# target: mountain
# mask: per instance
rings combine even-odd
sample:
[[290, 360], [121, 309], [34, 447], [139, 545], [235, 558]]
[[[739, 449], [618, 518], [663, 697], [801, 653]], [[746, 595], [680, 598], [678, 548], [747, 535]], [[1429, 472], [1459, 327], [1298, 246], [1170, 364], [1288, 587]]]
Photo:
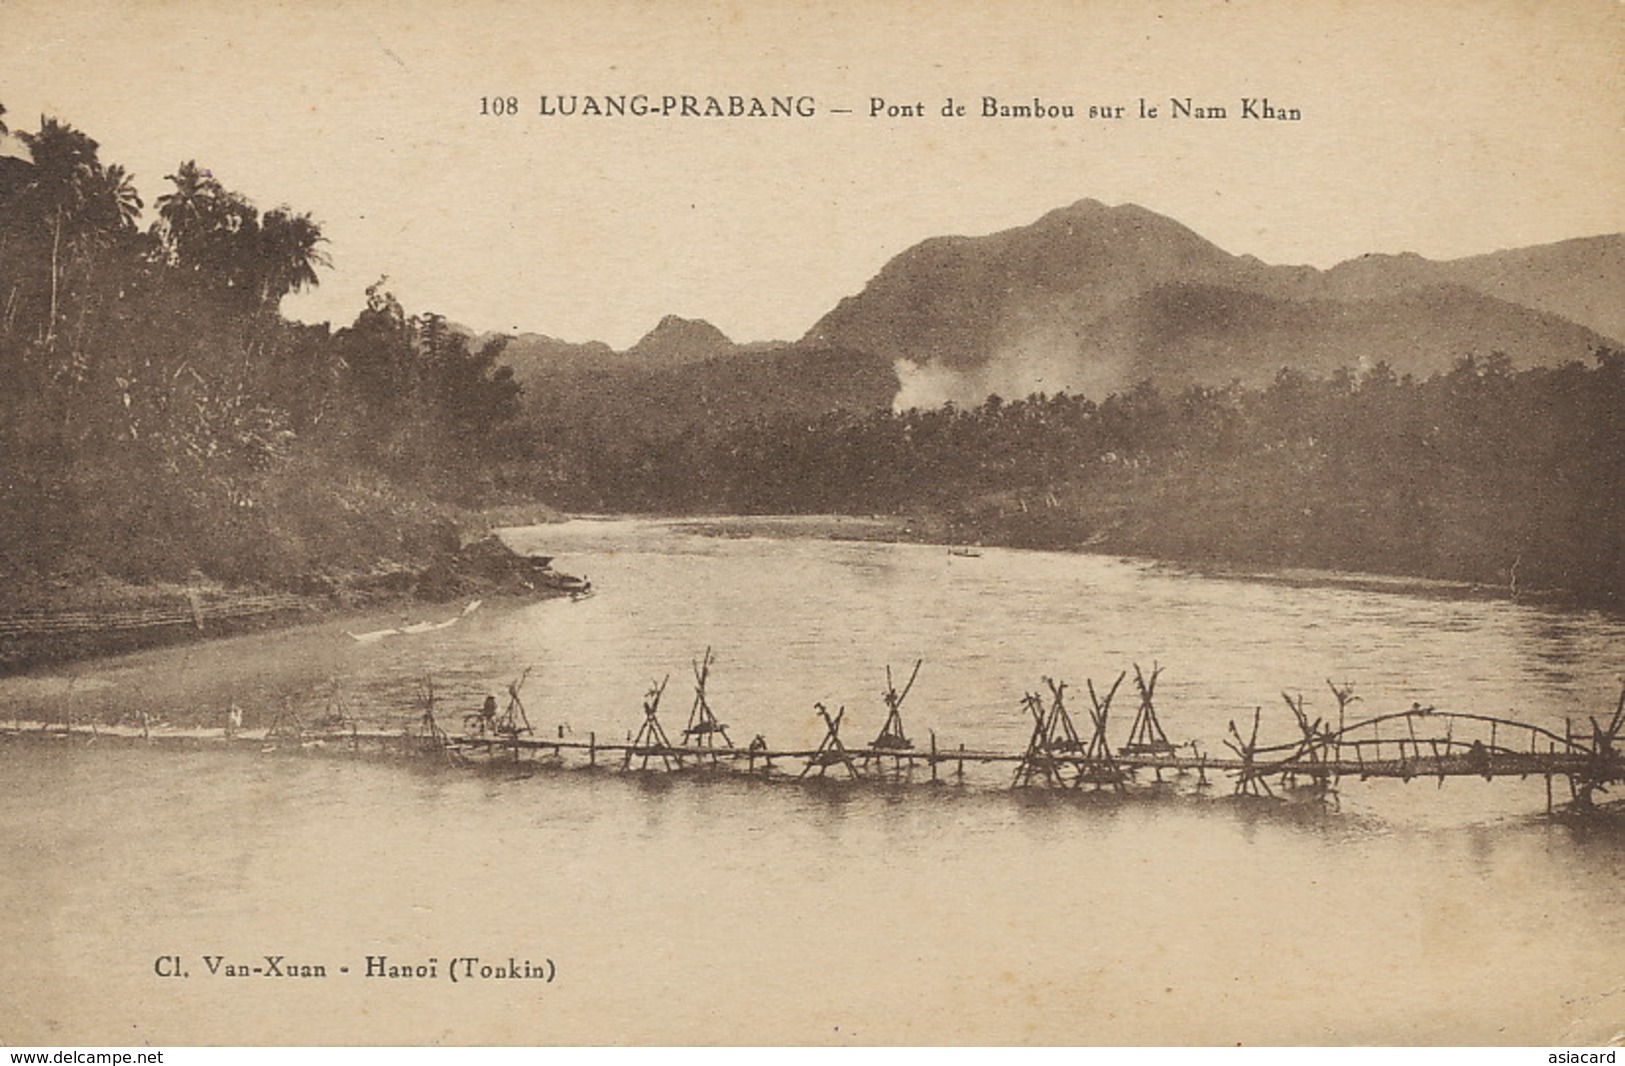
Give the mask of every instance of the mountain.
[[1075, 322], [1163, 283], [1213, 277], [1230, 268], [1235, 259], [1176, 222], [1131, 204], [1113, 209], [1090, 199], [1049, 213], [1030, 226], [984, 237], [935, 237], [907, 250], [889, 262], [859, 295], [845, 299], [813, 326], [801, 343], [848, 347], [889, 357], [962, 369], [982, 365], [1000, 347], [1047, 324]]
[[1340, 367], [1365, 368], [1383, 360], [1399, 372], [1423, 376], [1448, 370], [1461, 354], [1504, 352], [1519, 366], [1542, 362], [1542, 354], [1555, 351], [1582, 356], [1603, 340], [1596, 333], [1563, 318], [1500, 301], [1462, 286], [1430, 285], [1364, 300], [1290, 299], [1220, 286], [1177, 283], [1157, 288], [1119, 306], [1093, 323], [1093, 334], [1102, 350], [1121, 354], [1119, 382], [1148, 378], [1171, 385], [1218, 384], [1234, 379], [1252, 383], [1266, 382], [1285, 366], [1324, 376]]
[[646, 365], [667, 367], [702, 361], [716, 356], [732, 354], [736, 346], [721, 330], [707, 321], [681, 318], [675, 315], [667, 315], [624, 354]]
[[1437, 271], [1437, 281], [1465, 286], [1502, 300], [1557, 315], [1619, 341], [1625, 337], [1625, 234], [1614, 234], [1517, 249], [1434, 264], [1426, 260], [1421, 261]]
[[668, 315], [631, 347], [619, 352], [600, 342], [573, 343], [537, 333], [512, 336], [501, 357], [525, 390], [525, 401], [533, 417], [555, 426], [566, 425], [608, 437], [635, 423], [647, 432], [674, 432], [703, 423], [720, 424], [785, 413], [818, 413], [840, 409], [870, 410], [887, 407], [897, 392], [898, 380], [891, 360], [870, 354], [827, 347], [766, 342], [738, 345], [711, 323]]
[[556, 372], [526, 388], [526, 404], [538, 424], [602, 440], [627, 437], [627, 426], [636, 426], [638, 440], [650, 440], [699, 428], [736, 425], [758, 418], [785, 415], [811, 415], [836, 410], [871, 411], [887, 407], [898, 392], [899, 381], [892, 361], [865, 353], [833, 349], [783, 346], [761, 352], [740, 351], [685, 364], [642, 366], [627, 363], [628, 355], [614, 354], [600, 370]]
[[1366, 256], [1323, 271], [1303, 266], [1276, 266], [1226, 252], [1179, 223], [1134, 205], [1110, 206], [1087, 199], [1019, 228], [981, 237], [933, 237], [889, 261], [859, 294], [844, 299], [809, 330], [800, 343], [862, 351], [897, 361], [902, 405], [978, 402], [991, 392], [1013, 395], [1064, 389], [1099, 396], [1148, 377], [1174, 385], [1266, 382], [1284, 365], [1315, 373], [1385, 361], [1399, 373], [1425, 374], [1446, 368], [1462, 355], [1504, 352], [1516, 367], [1587, 358], [1593, 349], [1625, 334], [1625, 237], [1613, 234], [1438, 263], [1416, 255]]
[[[513, 369], [515, 379], [528, 389], [554, 375], [587, 372], [607, 361], [616, 359], [618, 355], [608, 344], [595, 341], [576, 343], [537, 333], [523, 333], [511, 336], [502, 356], [502, 361]], [[490, 339], [495, 333], [480, 336], [481, 341]]]
[[515, 379], [528, 387], [553, 387], [581, 375], [616, 378], [627, 375], [639, 376], [657, 370], [669, 370], [718, 358], [769, 353], [788, 347], [782, 342], [733, 343], [722, 331], [707, 321], [668, 315], [631, 347], [620, 352], [600, 341], [572, 342], [537, 333], [511, 335], [502, 360], [514, 370]]

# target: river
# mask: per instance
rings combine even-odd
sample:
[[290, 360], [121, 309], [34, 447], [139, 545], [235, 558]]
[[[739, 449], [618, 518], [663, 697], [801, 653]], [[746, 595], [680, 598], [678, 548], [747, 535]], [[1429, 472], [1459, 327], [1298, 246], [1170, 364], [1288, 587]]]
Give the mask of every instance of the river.
[[[527, 773], [235, 751], [1, 744], [0, 1040], [9, 1043], [1495, 1043], [1597, 1042], [1625, 1034], [1625, 839], [1617, 828], [1547, 820], [1541, 781], [1344, 782], [1338, 808], [1232, 800], [1222, 779], [1206, 794], [1123, 801], [1011, 793], [999, 787], [841, 788], [615, 773]], [[843, 735], [863, 742], [881, 727], [885, 674], [925, 662], [902, 711], [915, 743], [1020, 750], [1029, 728], [1018, 699], [1050, 676], [1068, 681], [1080, 722], [1084, 682], [1160, 664], [1157, 705], [1169, 737], [1213, 751], [1261, 705], [1264, 740], [1296, 734], [1280, 692], [1303, 693], [1312, 715], [1336, 714], [1326, 680], [1354, 683], [1359, 715], [1423, 704], [1551, 725], [1613, 712], [1625, 635], [1620, 618], [1484, 599], [1212, 577], [1111, 557], [990, 549], [971, 559], [934, 546], [770, 536], [706, 537], [651, 520], [586, 520], [507, 532], [507, 539], [593, 581], [593, 597], [484, 604], [447, 628], [359, 642], [346, 635], [453, 617], [456, 607], [360, 617], [81, 664], [70, 671], [0, 680], [0, 719], [215, 718], [235, 701], [253, 728], [285, 708], [310, 718], [337, 695], [363, 723], [393, 727], [415, 721], [424, 677], [450, 725], [529, 668], [520, 696], [540, 733], [619, 740], [639, 725], [644, 691], [669, 674], [661, 715], [675, 737], [693, 702], [692, 660], [716, 650], [708, 698], [739, 743], [761, 733], [777, 748], [816, 745], [823, 731], [813, 703], [848, 709]], [[226, 967], [263, 968], [323, 967], [325, 977], [225, 977]], [[429, 968], [433, 977], [367, 976], [368, 957]], [[554, 978], [477, 978], [478, 967], [510, 963]], [[1120, 744], [1135, 703], [1120, 693], [1112, 733]], [[452, 982], [453, 959], [472, 957], [476, 977]]]

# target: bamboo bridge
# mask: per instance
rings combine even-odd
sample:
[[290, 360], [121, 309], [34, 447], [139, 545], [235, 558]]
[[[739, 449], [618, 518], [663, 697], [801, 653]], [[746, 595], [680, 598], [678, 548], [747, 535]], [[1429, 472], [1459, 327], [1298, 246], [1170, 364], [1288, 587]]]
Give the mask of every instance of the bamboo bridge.
[[267, 729], [243, 730], [240, 711], [233, 705], [224, 728], [174, 729], [140, 723], [15, 723], [0, 729], [0, 741], [78, 739], [196, 747], [227, 742], [270, 750], [326, 751], [426, 758], [462, 765], [519, 765], [648, 773], [724, 774], [781, 782], [824, 780], [894, 784], [966, 784], [967, 768], [1000, 771], [1009, 788], [1125, 794], [1194, 775], [1197, 790], [1212, 787], [1211, 777], [1228, 777], [1235, 795], [1270, 797], [1284, 790], [1333, 800], [1343, 779], [1541, 778], [1545, 781], [1547, 813], [1559, 809], [1559, 788], [1567, 792], [1566, 811], [1588, 811], [1609, 785], [1625, 781], [1625, 753], [1618, 744], [1625, 727], [1625, 688], [1609, 719], [1590, 717], [1581, 730], [1566, 720], [1563, 732], [1509, 718], [1420, 707], [1351, 720], [1352, 685], [1327, 682], [1337, 705], [1336, 720], [1309, 717], [1302, 695], [1282, 694], [1298, 733], [1289, 743], [1260, 744], [1261, 707], [1246, 730], [1229, 721], [1224, 754], [1205, 753], [1196, 742], [1171, 743], [1154, 704], [1161, 667], [1133, 672], [1136, 708], [1125, 741], [1115, 746], [1109, 740], [1112, 706], [1128, 672], [1102, 691], [1086, 681], [1086, 720], [1078, 721], [1066, 705], [1067, 684], [1044, 677], [1045, 693], [1028, 692], [1020, 701], [1032, 725], [1024, 749], [1000, 750], [943, 746], [933, 730], [920, 745], [906, 731], [901, 708], [919, 673], [920, 662], [899, 691], [888, 667], [884, 725], [872, 740], [850, 744], [841, 736], [846, 711], [814, 704], [825, 733], [816, 747], [775, 748], [759, 735], [740, 747], [713, 710], [706, 690], [713, 658], [709, 649], [694, 665], [695, 696], [685, 725], [674, 742], [659, 717], [668, 678], [652, 686], [643, 699], [641, 722], [621, 741], [571, 737], [538, 735], [519, 695], [529, 670], [509, 686], [505, 711], [489, 698], [481, 711], [464, 715], [459, 733], [444, 727], [432, 679], [418, 681], [416, 724], [392, 730], [361, 727], [331, 695], [322, 715], [306, 725], [288, 701]]

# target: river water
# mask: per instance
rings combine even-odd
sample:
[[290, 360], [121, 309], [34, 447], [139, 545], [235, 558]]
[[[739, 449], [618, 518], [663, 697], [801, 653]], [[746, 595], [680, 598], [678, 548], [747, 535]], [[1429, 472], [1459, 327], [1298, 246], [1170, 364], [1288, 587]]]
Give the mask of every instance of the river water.
[[[0, 745], [0, 1040], [9, 1043], [1500, 1043], [1596, 1042], [1625, 1035], [1625, 839], [1617, 828], [1546, 820], [1541, 781], [1344, 782], [1339, 809], [1229, 799], [1229, 786], [1121, 802], [1009, 793], [984, 774], [981, 787], [843, 788], [614, 773], [516, 772], [236, 751]], [[446, 629], [359, 641], [345, 635], [452, 617], [456, 608], [364, 617], [87, 663], [70, 672], [0, 680], [0, 718], [217, 720], [234, 700], [252, 729], [285, 708], [310, 718], [337, 694], [361, 721], [393, 728], [416, 720], [420, 679], [431, 677], [443, 720], [452, 723], [530, 668], [520, 694], [540, 733], [619, 741], [640, 724], [643, 692], [669, 673], [662, 717], [675, 737], [693, 702], [691, 660], [714, 647], [710, 700], [738, 743], [762, 733], [776, 748], [815, 746], [823, 732], [813, 702], [848, 708], [843, 737], [863, 742], [881, 727], [885, 673], [925, 661], [902, 713], [916, 744], [1020, 750], [1029, 729], [1018, 699], [1048, 675], [1069, 681], [1080, 723], [1085, 678], [1107, 687], [1120, 671], [1162, 665], [1156, 701], [1169, 737], [1219, 754], [1227, 726], [1263, 706], [1262, 740], [1290, 740], [1296, 730], [1279, 692], [1304, 693], [1311, 715], [1336, 715], [1326, 679], [1355, 684], [1360, 715], [1424, 704], [1551, 725], [1612, 712], [1625, 645], [1620, 619], [1497, 601], [1208, 577], [1132, 560], [994, 548], [968, 559], [936, 547], [769, 536], [705, 538], [656, 521], [584, 521], [508, 532], [509, 541], [592, 579], [597, 594], [578, 602], [486, 603]], [[451, 959], [471, 957], [552, 972], [553, 979], [450, 979]], [[225, 967], [265, 965], [324, 967], [325, 978], [225, 977]], [[432, 978], [367, 977], [368, 956], [433, 968]], [[1115, 703], [1114, 742], [1122, 743], [1134, 700]]]

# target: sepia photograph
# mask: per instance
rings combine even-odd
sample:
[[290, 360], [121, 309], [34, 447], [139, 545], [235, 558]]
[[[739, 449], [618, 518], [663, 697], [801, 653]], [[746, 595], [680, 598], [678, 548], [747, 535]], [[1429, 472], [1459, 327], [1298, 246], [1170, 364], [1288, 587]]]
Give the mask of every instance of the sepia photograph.
[[1173, 0], [609, 0], [0, 0], [0, 1045], [40, 1048], [911, 1046], [1614, 1048], [1625, 1042], [1625, 7], [1615, 0]]

